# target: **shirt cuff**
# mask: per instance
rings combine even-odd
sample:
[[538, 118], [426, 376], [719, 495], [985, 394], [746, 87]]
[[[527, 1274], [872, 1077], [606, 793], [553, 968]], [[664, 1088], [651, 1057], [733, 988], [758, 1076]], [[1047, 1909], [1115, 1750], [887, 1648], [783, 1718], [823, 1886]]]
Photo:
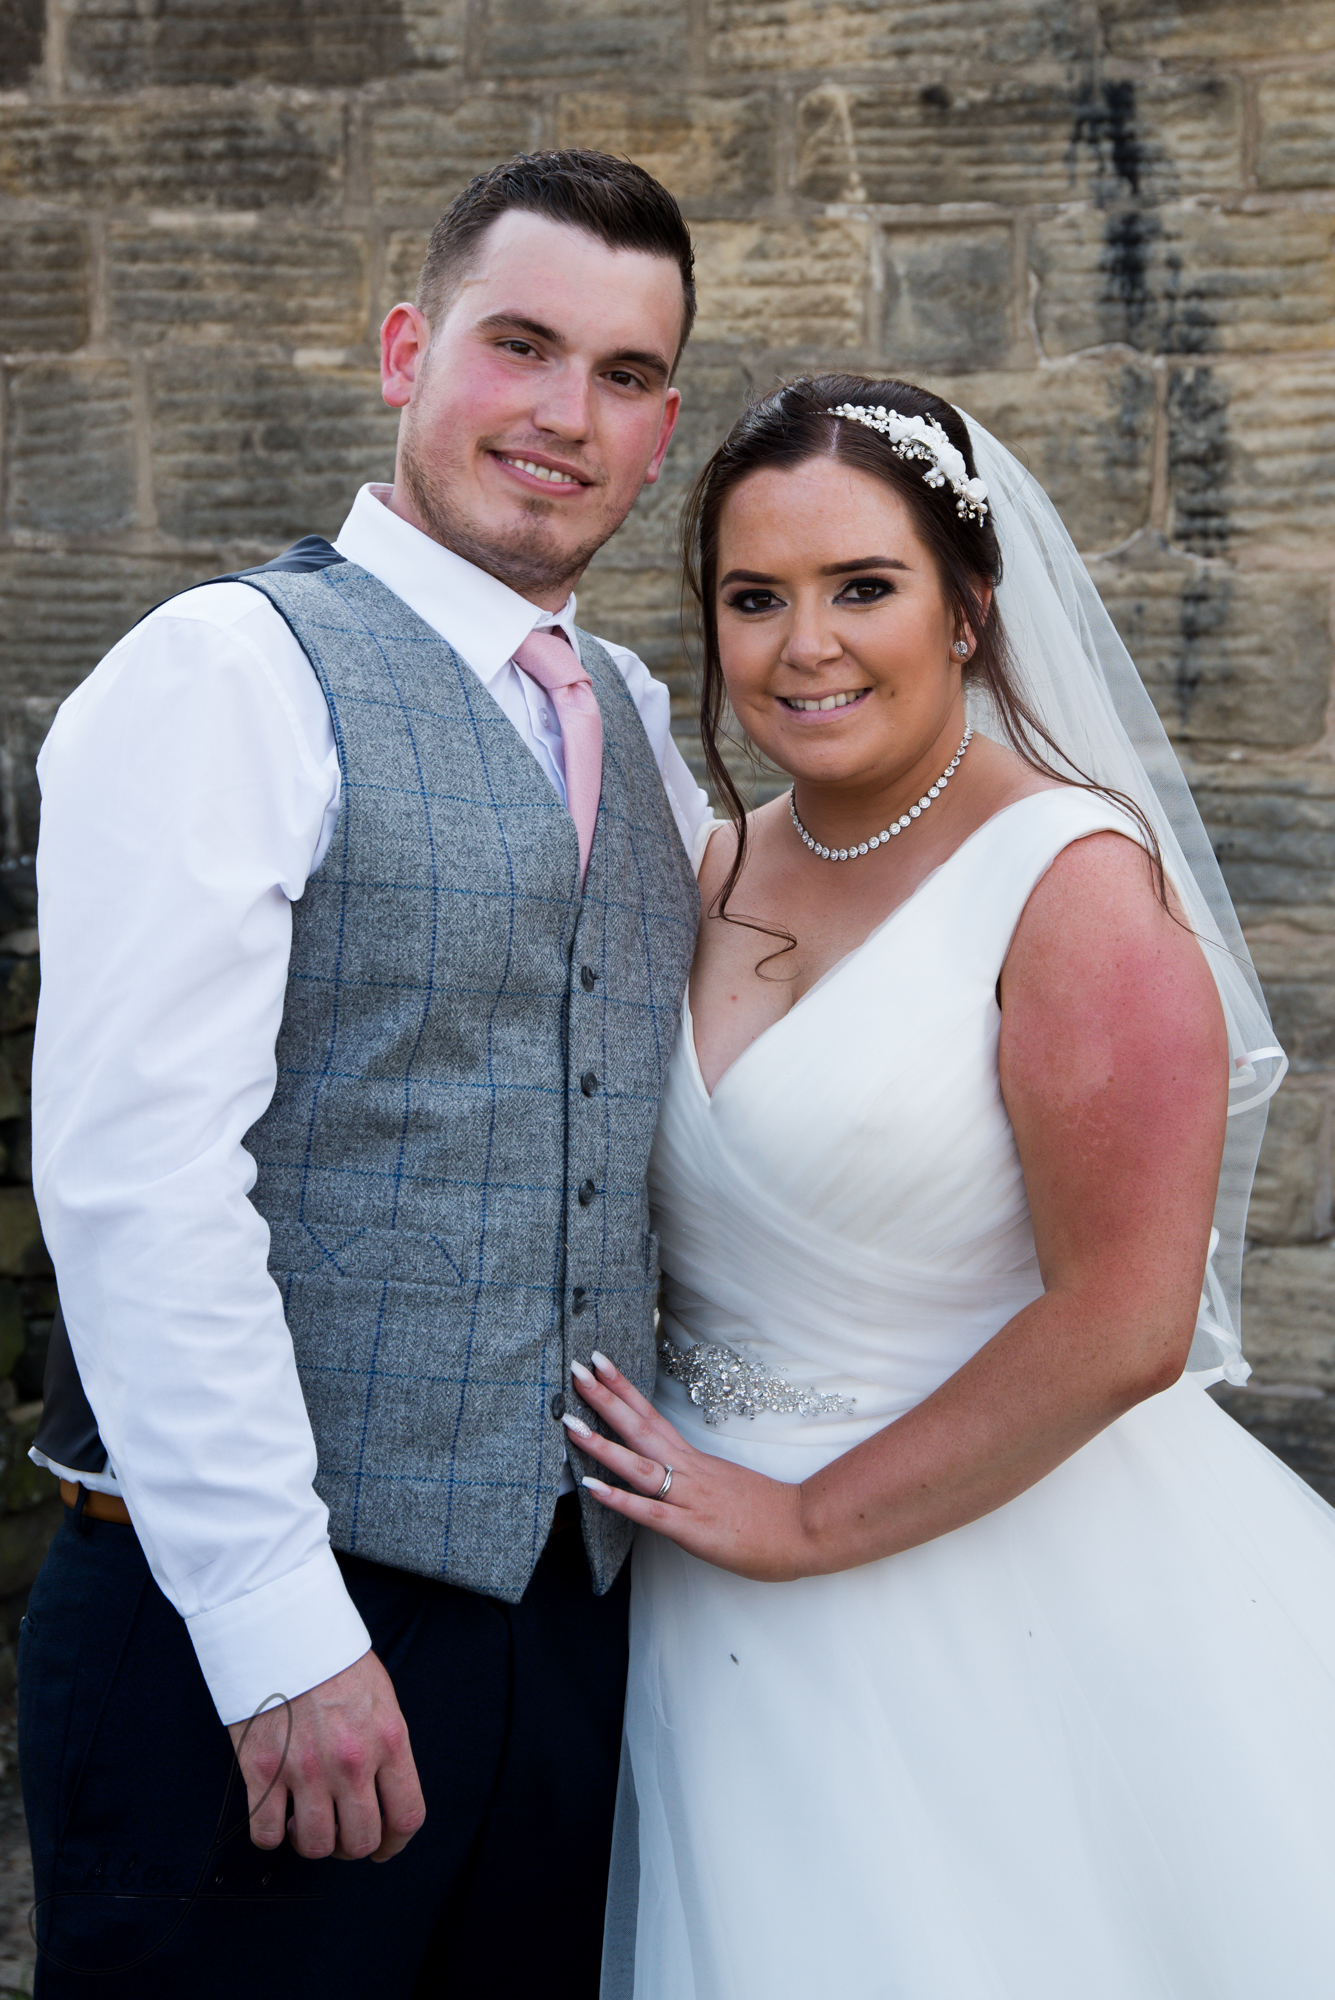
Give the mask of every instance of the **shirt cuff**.
[[349, 1596], [332, 1549], [327, 1546], [297, 1570], [226, 1604], [187, 1617], [185, 1622], [210, 1693], [224, 1724], [247, 1720], [282, 1697], [293, 1699], [348, 1667], [371, 1649], [370, 1635]]

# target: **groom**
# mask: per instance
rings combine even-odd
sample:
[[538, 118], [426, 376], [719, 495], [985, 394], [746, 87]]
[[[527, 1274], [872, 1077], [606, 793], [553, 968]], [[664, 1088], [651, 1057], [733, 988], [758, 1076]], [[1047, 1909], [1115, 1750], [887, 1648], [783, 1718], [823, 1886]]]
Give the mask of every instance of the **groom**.
[[595, 1996], [625, 1669], [625, 1524], [578, 1497], [564, 1448], [571, 1361], [600, 1348], [647, 1387], [657, 1269], [644, 1174], [698, 915], [690, 853], [708, 810], [669, 737], [667, 695], [634, 656], [575, 629], [572, 587], [661, 466], [679, 409], [671, 377], [694, 312], [691, 241], [671, 195], [629, 162], [573, 151], [516, 159], [472, 183], [435, 228], [415, 304], [395, 306], [382, 328], [384, 396], [402, 410], [393, 488], [363, 487], [338, 537], [168, 602], [128, 634], [63, 708], [41, 757], [43, 989], [34, 1073], [35, 1187], [63, 1298], [37, 1458], [60, 1476], [69, 1512], [35, 1589], [21, 1644], [21, 1753], [37, 1880], [38, 1995], [147, 2000], [228, 1994]]

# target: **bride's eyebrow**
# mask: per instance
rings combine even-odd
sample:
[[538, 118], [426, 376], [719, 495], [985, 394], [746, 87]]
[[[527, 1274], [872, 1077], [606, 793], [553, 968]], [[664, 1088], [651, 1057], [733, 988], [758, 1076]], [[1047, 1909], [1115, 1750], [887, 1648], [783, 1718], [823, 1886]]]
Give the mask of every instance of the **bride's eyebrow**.
[[[822, 566], [816, 573], [822, 576], [836, 576], [872, 570], [892, 569], [910, 573], [910, 566], [901, 560], [885, 556], [869, 556]], [[717, 588], [721, 590], [735, 583], [770, 586], [782, 581], [771, 574], [734, 568], [720, 579]]]
[[911, 567], [901, 560], [885, 556], [871, 556], [823, 566], [817, 573], [823, 576], [833, 576], [876, 569], [894, 569], [908, 573]]

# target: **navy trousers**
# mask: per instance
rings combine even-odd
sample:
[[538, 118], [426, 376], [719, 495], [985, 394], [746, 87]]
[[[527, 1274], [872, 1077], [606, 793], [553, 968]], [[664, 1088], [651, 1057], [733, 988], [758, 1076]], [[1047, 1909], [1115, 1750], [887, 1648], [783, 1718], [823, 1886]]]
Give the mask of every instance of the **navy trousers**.
[[66, 1517], [34, 1589], [20, 1639], [19, 1725], [22, 1780], [34, 1857], [40, 2000], [377, 2000], [472, 2000], [597, 2000], [603, 1911], [626, 1673], [628, 1574], [601, 1600], [593, 1595], [577, 1526], [555, 1531], [521, 1603], [515, 1606], [350, 1557], [339, 1561], [405, 1714], [428, 1811], [424, 1827], [391, 1862], [304, 1861], [287, 1845], [265, 1853], [250, 1844], [245, 1789], [180, 1618], [154, 1584], [132, 1528]]

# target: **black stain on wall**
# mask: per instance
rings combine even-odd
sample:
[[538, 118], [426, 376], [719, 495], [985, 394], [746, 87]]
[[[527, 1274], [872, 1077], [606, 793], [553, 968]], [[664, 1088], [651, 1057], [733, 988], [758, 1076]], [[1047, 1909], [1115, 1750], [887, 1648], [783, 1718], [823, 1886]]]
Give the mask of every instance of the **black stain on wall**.
[[1201, 574], [1184, 587], [1179, 606], [1179, 642], [1174, 662], [1173, 691], [1181, 728], [1188, 728], [1193, 704], [1204, 677], [1207, 658], [1218, 662], [1220, 641], [1228, 627], [1234, 596], [1232, 579], [1225, 573]]
[[1100, 263], [1105, 284], [1099, 301], [1106, 321], [1111, 318], [1117, 330], [1109, 330], [1109, 336], [1139, 346], [1147, 322], [1153, 317], [1156, 303], [1150, 277], [1151, 251], [1162, 230], [1157, 218], [1135, 209], [1108, 216], [1105, 226], [1104, 254]]
[[1127, 79], [1082, 85], [1077, 95], [1071, 142], [1072, 164], [1083, 146], [1094, 153], [1096, 165], [1096, 198], [1103, 200], [1140, 194], [1147, 166], [1146, 147], [1138, 124], [1135, 83]]
[[1206, 556], [1224, 555], [1232, 534], [1229, 487], [1231, 467], [1227, 390], [1207, 365], [1176, 368], [1170, 377], [1168, 395], [1169, 439], [1169, 480], [1173, 498], [1174, 540], [1190, 552]]
[[1100, 267], [1103, 283], [1099, 303], [1104, 338], [1159, 353], [1205, 353], [1217, 347], [1217, 329], [1204, 292], [1188, 277], [1180, 248], [1167, 234], [1158, 215], [1139, 209], [1122, 209], [1106, 216]]
[[1162, 288], [1163, 310], [1158, 336], [1158, 347], [1162, 352], [1201, 353], [1213, 350], [1218, 344], [1215, 321], [1204, 292], [1184, 276], [1183, 258], [1176, 248], [1167, 248], [1162, 260]]

